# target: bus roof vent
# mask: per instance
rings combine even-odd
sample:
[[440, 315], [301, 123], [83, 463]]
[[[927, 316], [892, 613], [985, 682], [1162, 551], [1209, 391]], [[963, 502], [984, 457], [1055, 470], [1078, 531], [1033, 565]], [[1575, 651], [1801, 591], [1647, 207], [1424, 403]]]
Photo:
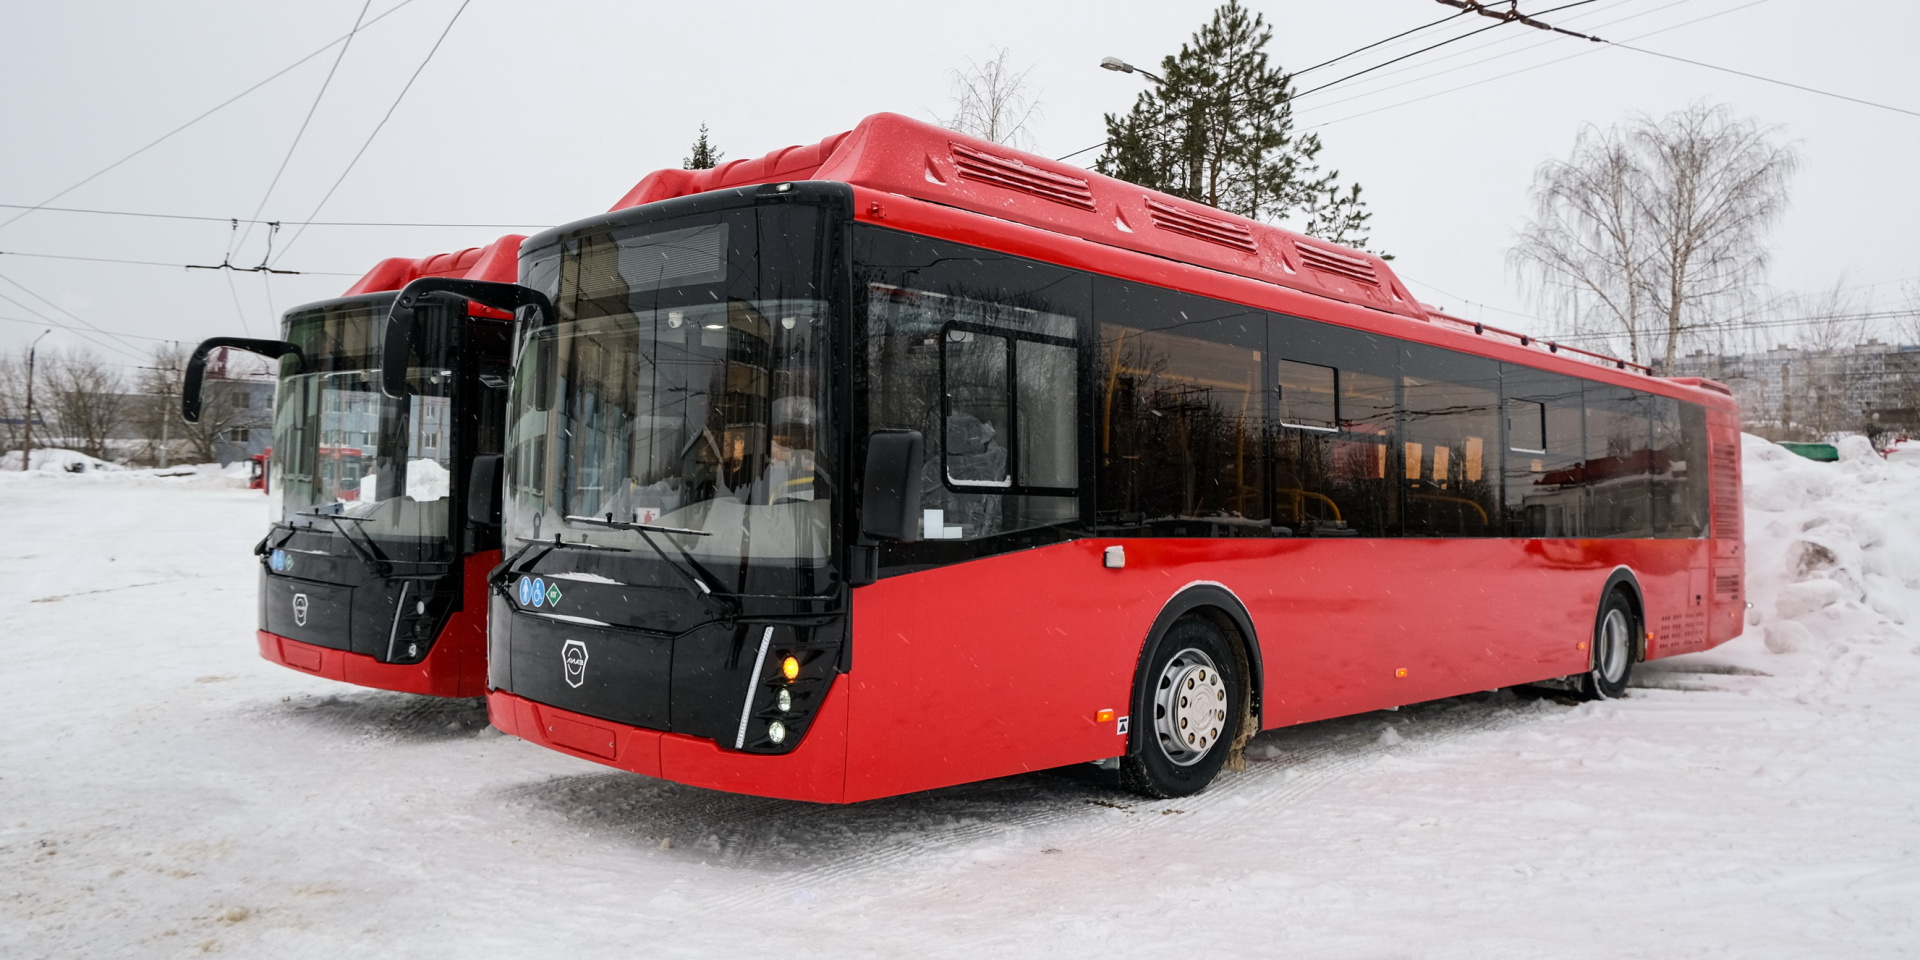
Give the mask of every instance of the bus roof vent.
[[999, 156], [951, 141], [949, 145], [955, 165], [961, 177], [1019, 191], [1089, 211], [1096, 209], [1090, 183], [1084, 179], [1032, 167], [1018, 160]]
[[1340, 251], [1309, 244], [1296, 242], [1295, 246], [1304, 265], [1315, 270], [1378, 287], [1380, 286], [1380, 279], [1373, 264], [1364, 258]]
[[1149, 195], [1145, 199], [1146, 206], [1155, 225], [1166, 230], [1255, 254], [1258, 249], [1251, 229], [1246, 225], [1181, 209], [1158, 200]]

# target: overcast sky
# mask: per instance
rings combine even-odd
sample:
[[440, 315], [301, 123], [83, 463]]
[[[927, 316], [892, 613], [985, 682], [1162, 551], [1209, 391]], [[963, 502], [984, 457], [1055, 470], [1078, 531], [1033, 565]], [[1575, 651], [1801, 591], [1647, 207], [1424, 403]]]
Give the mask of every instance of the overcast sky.
[[[36, 211], [0, 231], [0, 349], [16, 349], [49, 325], [90, 323], [121, 337], [93, 336], [103, 357], [132, 366], [159, 340], [274, 331], [287, 306], [338, 295], [378, 259], [455, 250], [603, 211], [650, 170], [679, 164], [703, 121], [729, 159], [820, 139], [880, 110], [934, 119], [950, 112], [951, 71], [1004, 46], [1030, 74], [1044, 112], [1032, 124], [1039, 152], [1056, 157], [1102, 140], [1101, 114], [1126, 109], [1143, 80], [1096, 68], [1103, 55], [1153, 65], [1209, 18], [1211, 1], [760, 4], [471, 1], [398, 107], [317, 217], [321, 220], [526, 225], [528, 229], [317, 226], [271, 238], [293, 277], [26, 257], [33, 254], [199, 264], [259, 264], [270, 232], [258, 227], [242, 239], [225, 223]], [[1789, 212], [1774, 234], [1773, 287], [1810, 290], [1844, 281], [1862, 304], [1897, 305], [1920, 280], [1913, 223], [1920, 222], [1920, 119], [1508, 24], [1299, 100], [1298, 121], [1325, 139], [1324, 160], [1364, 187], [1375, 215], [1373, 240], [1423, 300], [1506, 327], [1545, 329], [1505, 263], [1538, 164], [1567, 152], [1580, 128], [1707, 100], [1776, 126], [1804, 152]], [[363, 0], [295, 4], [114, 2], [31, 4], [13, 0], [0, 13], [0, 203], [37, 204], [350, 31]], [[271, 197], [266, 191], [334, 62], [337, 46], [56, 201], [56, 206], [229, 218], [308, 220], [454, 16], [462, 0], [410, 0], [354, 38]], [[1920, 5], [1884, 0], [1594, 0], [1547, 18], [1578, 30], [1785, 81], [1920, 111]], [[1296, 70], [1453, 12], [1431, 0], [1250, 1], [1276, 28], [1272, 55]], [[1468, 17], [1303, 78], [1306, 88], [1491, 21]], [[62, 349], [86, 345], [59, 328], [44, 343]], [[400, 1], [371, 0], [370, 19]]]

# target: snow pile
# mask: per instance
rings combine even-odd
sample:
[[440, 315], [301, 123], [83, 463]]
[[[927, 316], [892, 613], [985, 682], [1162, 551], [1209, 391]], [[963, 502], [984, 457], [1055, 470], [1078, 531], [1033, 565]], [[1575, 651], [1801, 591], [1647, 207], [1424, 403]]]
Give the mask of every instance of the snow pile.
[[1754, 599], [1747, 618], [1772, 653], [1835, 652], [1847, 639], [1883, 635], [1893, 626], [1906, 623], [1920, 604], [1920, 470], [1920, 463], [1882, 460], [1863, 437], [1845, 437], [1839, 444], [1840, 462], [1813, 462], [1755, 436], [1744, 437], [1748, 595]]
[[408, 461], [407, 470], [406, 497], [417, 502], [431, 502], [447, 498], [450, 492], [450, 473], [447, 468], [436, 461], [428, 459], [415, 459]]
[[[125, 470], [122, 466], [69, 449], [55, 448], [37, 448], [32, 451], [31, 466], [33, 471], [76, 473]], [[0, 456], [0, 471], [21, 472], [21, 452], [13, 449]]]
[[[33, 452], [34, 471], [21, 471], [19, 451], [13, 451], [0, 458], [0, 484], [27, 482], [143, 484], [201, 487], [212, 489], [245, 488], [251, 484], [251, 464], [245, 460], [223, 465], [215, 463], [174, 465], [166, 468], [131, 468], [100, 460], [69, 450], [37, 450]], [[43, 462], [42, 453], [52, 454]]]

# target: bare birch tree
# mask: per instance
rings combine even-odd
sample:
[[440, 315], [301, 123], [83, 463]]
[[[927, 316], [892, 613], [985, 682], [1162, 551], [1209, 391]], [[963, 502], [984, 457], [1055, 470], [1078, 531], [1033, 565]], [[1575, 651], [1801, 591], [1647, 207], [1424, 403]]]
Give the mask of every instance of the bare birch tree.
[[954, 114], [942, 120], [943, 125], [965, 134], [1020, 149], [1032, 149], [1035, 142], [1027, 123], [1040, 117], [1041, 105], [1029, 83], [1031, 68], [1016, 71], [1011, 63], [1011, 51], [993, 47], [993, 55], [983, 64], [969, 59], [967, 69], [950, 71]]
[[1544, 308], [1564, 315], [1576, 330], [1623, 339], [1630, 360], [1656, 359], [1671, 366], [1681, 347], [1748, 306], [1768, 264], [1764, 236], [1787, 206], [1787, 183], [1801, 161], [1794, 147], [1776, 141], [1778, 130], [1733, 115], [1728, 107], [1696, 104], [1658, 120], [1642, 115], [1603, 131], [1590, 126], [1580, 133], [1569, 159], [1546, 162], [1537, 170], [1532, 191], [1534, 210], [1509, 258]]
[[63, 356], [49, 365], [47, 387], [48, 408], [58, 422], [58, 434], [84, 454], [100, 459], [110, 459], [107, 442], [120, 420], [124, 404], [124, 382], [120, 374], [89, 351], [83, 349]]

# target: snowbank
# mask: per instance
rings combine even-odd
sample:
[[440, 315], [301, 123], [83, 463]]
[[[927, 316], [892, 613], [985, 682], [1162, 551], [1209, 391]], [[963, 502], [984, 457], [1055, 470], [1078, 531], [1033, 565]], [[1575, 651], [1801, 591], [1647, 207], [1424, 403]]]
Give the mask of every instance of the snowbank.
[[1847, 639], [1873, 635], [1907, 622], [1920, 605], [1920, 462], [1881, 459], [1863, 437], [1846, 437], [1839, 443], [1841, 461], [1828, 464], [1807, 460], [1761, 438], [1744, 437], [1747, 520], [1747, 584], [1753, 604], [1747, 618], [1772, 653], [1830, 653], [1843, 647]]
[[247, 487], [250, 482], [250, 463], [241, 460], [230, 464], [184, 464], [161, 468], [130, 468], [91, 457], [76, 451], [60, 449], [35, 449], [32, 456], [33, 470], [20, 471], [20, 451], [11, 451], [0, 457], [0, 484], [28, 482], [79, 483], [115, 483], [181, 485], [218, 489]]
[[[69, 449], [55, 448], [37, 448], [32, 451], [31, 470], [36, 471], [76, 473], [125, 470], [122, 466]], [[0, 471], [21, 472], [21, 452], [13, 449], [0, 456]]]

